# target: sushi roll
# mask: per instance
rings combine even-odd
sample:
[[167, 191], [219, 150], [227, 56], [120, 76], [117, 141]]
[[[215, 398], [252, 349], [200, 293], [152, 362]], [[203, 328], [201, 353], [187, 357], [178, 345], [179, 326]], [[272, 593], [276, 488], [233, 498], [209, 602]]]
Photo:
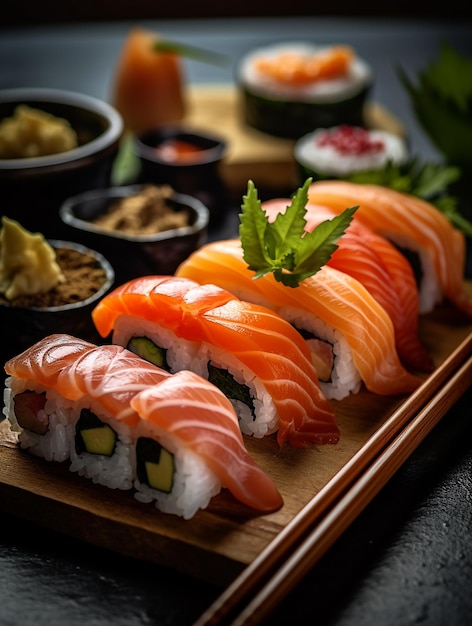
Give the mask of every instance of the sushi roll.
[[[106, 487], [134, 491], [135, 498], [141, 502], [153, 502], [159, 510], [189, 519], [200, 509], [207, 507], [212, 497], [227, 487], [242, 504], [263, 512], [276, 511], [283, 503], [275, 484], [257, 465], [246, 451], [234, 409], [222, 392], [209, 382], [191, 372], [180, 372], [174, 376], [118, 345], [97, 346], [68, 335], [53, 335], [42, 340], [6, 363], [7, 381], [4, 412], [14, 430], [19, 431], [20, 446], [50, 461], [68, 461], [70, 470]], [[47, 445], [37, 440], [42, 437], [47, 439]], [[49, 452], [54, 446], [59, 453]]]
[[138, 421], [137, 415], [129, 408], [129, 399], [140, 386], [156, 384], [170, 374], [138, 359], [118, 346], [101, 347], [66, 334], [57, 334], [45, 338], [7, 362], [4, 367], [7, 374], [5, 397], [5, 412], [15, 430], [19, 430], [19, 443], [22, 448], [49, 461], [70, 461], [70, 470], [110, 488], [128, 489], [132, 487], [134, 469], [132, 429]]
[[407, 371], [400, 362], [395, 344], [394, 329], [391, 319], [383, 308], [359, 281], [345, 273], [325, 265], [314, 275], [304, 279], [296, 288], [286, 287], [269, 273], [254, 280], [254, 273], [247, 267], [239, 239], [207, 243], [193, 254], [177, 268], [177, 276], [205, 282], [215, 282], [242, 298], [269, 308], [278, 313], [303, 336], [317, 370], [321, 389], [327, 398], [340, 400], [351, 394], [359, 392], [363, 382], [369, 391], [382, 395], [396, 395], [410, 392], [420, 384], [420, 379]]
[[378, 185], [335, 180], [313, 182], [308, 189], [309, 202], [326, 206], [339, 213], [348, 205], [353, 203], [361, 206], [356, 214], [356, 219], [395, 244], [412, 263], [419, 288], [420, 314], [429, 313], [440, 303], [446, 300], [468, 316], [472, 316], [472, 300], [464, 289], [466, 250], [465, 236], [433, 205], [417, 197]]
[[267, 513], [279, 509], [283, 504], [281, 496], [271, 478], [257, 466], [246, 450], [236, 415], [230, 402], [218, 388], [193, 372], [180, 371], [155, 386], [150, 386], [132, 398], [130, 405], [140, 416], [137, 444], [137, 477], [135, 482], [136, 498], [142, 501], [154, 501], [160, 510], [191, 518], [199, 508], [205, 508], [211, 497], [219, 493], [222, 487], [227, 488], [235, 498], [250, 508]]
[[228, 291], [211, 283], [204, 285], [185, 277], [157, 276], [133, 280], [118, 287], [99, 303], [92, 314], [98, 332], [104, 337], [112, 333], [112, 342], [123, 346], [173, 373], [182, 370], [190, 370], [209, 380], [224, 392], [231, 401], [238, 415], [241, 430], [244, 434], [261, 438], [276, 432], [279, 445], [286, 443], [300, 447], [337, 442], [340, 434], [334, 418], [334, 410], [321, 391], [316, 370], [307, 345], [298, 332], [285, 320], [271, 309], [241, 300]]
[[63, 369], [72, 357], [77, 359], [95, 346], [83, 340], [78, 341], [65, 339], [59, 345], [56, 341], [43, 340], [17, 357], [10, 359], [5, 365], [5, 370], [8, 376], [4, 393], [4, 404], [3, 413], [9, 419], [11, 428], [19, 433], [19, 445], [33, 454], [44, 458], [49, 461], [63, 462], [70, 458], [71, 442], [73, 434], [72, 402], [62, 402], [56, 392], [55, 387]]
[[[327, 265], [348, 274], [360, 282], [385, 310], [391, 319], [394, 327], [396, 347], [400, 358], [405, 367], [424, 372], [430, 372], [434, 367], [433, 359], [419, 339], [419, 298], [418, 289], [413, 270], [405, 257], [392, 243], [357, 220], [355, 217], [338, 243], [338, 247], [327, 261]], [[305, 208], [306, 231], [310, 232], [323, 222], [334, 219], [337, 213], [326, 207], [308, 203]], [[271, 222], [280, 212], [284, 213], [291, 200], [279, 198], [265, 201], [261, 206]]]
[[294, 157], [297, 164], [300, 184], [310, 177], [314, 180], [325, 179], [345, 179], [355, 174], [383, 170], [389, 165], [401, 166], [407, 163], [409, 159], [409, 152], [407, 144], [403, 137], [384, 130], [372, 129], [344, 124], [339, 126], [328, 128], [320, 128], [301, 137], [296, 143], [294, 149]]
[[352, 47], [344, 45], [318, 46], [305, 42], [288, 42], [268, 46], [251, 51], [241, 59], [236, 79], [242, 98], [243, 116], [246, 123], [253, 128], [274, 136], [296, 139], [316, 129], [346, 124], [364, 126], [364, 106], [373, 83], [373, 73], [369, 64], [358, 56]]

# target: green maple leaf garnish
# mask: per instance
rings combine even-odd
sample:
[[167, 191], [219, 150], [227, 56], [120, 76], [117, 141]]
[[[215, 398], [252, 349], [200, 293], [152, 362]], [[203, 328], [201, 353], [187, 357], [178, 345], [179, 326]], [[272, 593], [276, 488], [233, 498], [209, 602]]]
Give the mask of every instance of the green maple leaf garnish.
[[284, 213], [279, 213], [273, 222], [269, 222], [268, 217], [263, 208], [253, 181], [248, 180], [247, 195], [243, 196], [242, 210], [239, 230], [244, 259], [249, 269], [255, 272], [255, 280], [272, 272], [277, 281], [289, 287], [296, 287], [306, 278], [313, 275], [326, 264], [337, 247], [337, 243], [351, 222], [354, 214], [358, 207], [347, 208], [339, 215], [323, 222], [310, 232], [306, 231], [306, 207], [308, 200], [308, 189], [313, 179], [309, 178], [294, 194]]
[[449, 162], [461, 166], [471, 166], [472, 160], [470, 147], [472, 143], [472, 58], [463, 56], [448, 43], [444, 41], [438, 59], [417, 75], [415, 84], [402, 69], [398, 67], [398, 76], [409, 94], [416, 117], [423, 129], [437, 148]]

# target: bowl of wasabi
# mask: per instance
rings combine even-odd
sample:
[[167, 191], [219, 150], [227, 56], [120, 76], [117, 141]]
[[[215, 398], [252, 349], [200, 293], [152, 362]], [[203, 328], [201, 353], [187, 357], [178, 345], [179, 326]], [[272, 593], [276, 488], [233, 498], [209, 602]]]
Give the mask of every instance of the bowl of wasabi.
[[76, 242], [57, 240], [46, 240], [42, 234], [28, 232], [16, 221], [2, 216], [2, 227], [0, 231], [0, 318], [2, 354], [5, 359], [21, 352], [46, 336], [57, 333], [66, 333], [95, 343], [100, 340], [90, 314], [98, 302], [115, 284], [115, 272], [108, 260], [100, 253]]

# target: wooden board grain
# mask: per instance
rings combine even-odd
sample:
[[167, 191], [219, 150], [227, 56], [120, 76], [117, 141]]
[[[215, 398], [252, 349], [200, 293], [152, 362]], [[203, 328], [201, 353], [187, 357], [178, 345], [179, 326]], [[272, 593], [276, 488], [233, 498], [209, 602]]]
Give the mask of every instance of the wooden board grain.
[[[358, 394], [334, 403], [341, 436], [339, 444], [302, 449], [285, 446], [280, 450], [274, 435], [263, 439], [245, 438], [248, 449], [255, 459], [274, 479], [284, 499], [284, 505], [278, 512], [268, 515], [255, 514], [239, 503], [225, 490], [212, 500], [209, 507], [187, 521], [172, 515], [162, 514], [151, 505], [139, 504], [130, 493], [107, 489], [69, 472], [67, 464], [49, 463], [20, 450], [12, 439], [5, 421], [0, 424], [0, 509], [93, 544], [136, 558], [156, 562], [225, 587], [281, 532], [324, 486], [336, 480], [336, 475], [407, 398], [401, 397], [380, 397], [363, 390]], [[438, 367], [460, 343], [472, 333], [472, 325], [448, 307], [439, 307], [433, 314], [423, 317], [420, 326], [421, 337], [430, 350]]]
[[[293, 154], [294, 140], [277, 138], [261, 132], [246, 125], [243, 118], [240, 97], [235, 87], [223, 85], [199, 85], [189, 87], [188, 96], [188, 112], [183, 122], [190, 127], [199, 130], [217, 133], [228, 141], [227, 153], [221, 169], [222, 176], [229, 188], [239, 196], [246, 191], [248, 179], [252, 179], [258, 188], [266, 187], [283, 190], [296, 188], [297, 184], [297, 174]], [[405, 128], [400, 121], [378, 102], [368, 102], [365, 111], [366, 125], [372, 128], [383, 129], [402, 136], [406, 134]]]

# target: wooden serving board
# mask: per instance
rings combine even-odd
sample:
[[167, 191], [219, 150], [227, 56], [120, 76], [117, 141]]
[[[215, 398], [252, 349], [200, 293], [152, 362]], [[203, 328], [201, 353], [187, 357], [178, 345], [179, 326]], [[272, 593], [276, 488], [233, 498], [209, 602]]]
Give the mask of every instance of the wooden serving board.
[[[228, 141], [227, 156], [222, 165], [221, 174], [229, 188], [237, 193], [239, 198], [246, 191], [248, 179], [252, 179], [258, 188], [268, 187], [274, 189], [295, 189], [297, 185], [296, 167], [293, 157], [294, 140], [277, 138], [261, 132], [246, 125], [243, 119], [240, 97], [235, 87], [223, 85], [200, 85], [188, 87], [188, 112], [183, 122], [190, 127], [212, 133], [216, 133]], [[386, 109], [377, 102], [368, 102], [365, 110], [366, 126], [389, 131], [402, 136], [406, 134], [404, 126]]]
[[[245, 441], [250, 452], [262, 468], [273, 477], [284, 499], [284, 506], [278, 511], [269, 515], [256, 514], [239, 503], [225, 489], [213, 499], [207, 509], [199, 511], [190, 521], [161, 513], [152, 505], [136, 502], [131, 493], [106, 489], [70, 472], [67, 464], [49, 463], [19, 449], [6, 421], [0, 422], [0, 509], [79, 539], [132, 557], [162, 564], [217, 585], [226, 586], [250, 563], [254, 560], [323, 488], [336, 489], [337, 474], [368, 441], [402, 403], [408, 400], [404, 397], [383, 397], [363, 391], [334, 404], [341, 435], [339, 444], [302, 449], [285, 446], [279, 450], [275, 435], [260, 439], [246, 437]], [[447, 307], [439, 307], [435, 312], [421, 319], [420, 332], [422, 340], [433, 356], [438, 370], [451, 353], [472, 334], [472, 323], [463, 319], [457, 312]]]

